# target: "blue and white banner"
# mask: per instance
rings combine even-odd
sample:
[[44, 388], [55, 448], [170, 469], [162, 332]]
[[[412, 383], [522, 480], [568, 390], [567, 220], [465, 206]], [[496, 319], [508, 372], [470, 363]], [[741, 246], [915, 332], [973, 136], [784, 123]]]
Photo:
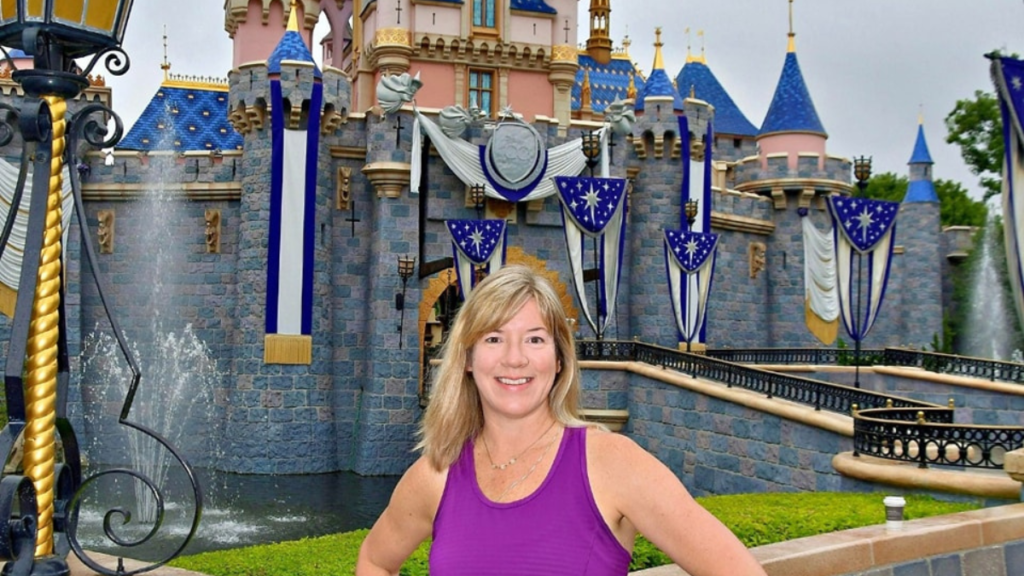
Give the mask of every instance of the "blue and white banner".
[[[678, 116], [678, 122], [682, 139], [683, 172], [681, 196], [680, 228], [691, 232], [709, 233], [711, 229], [711, 184], [713, 128], [709, 121], [704, 137], [704, 158], [695, 160], [691, 154], [692, 139], [687, 116]], [[701, 304], [697, 297], [683, 299], [681, 304], [686, 310], [685, 318], [701, 318], [701, 322], [689, 342], [706, 342], [706, 315], [698, 310]], [[686, 280], [688, 286], [684, 293], [688, 296], [701, 294], [700, 275], [689, 275]], [[685, 212], [686, 203], [692, 200], [697, 201], [698, 213], [692, 226], [687, 223]], [[710, 286], [710, 276], [708, 280]]]
[[828, 199], [833, 228], [833, 239], [841, 316], [847, 332], [854, 341], [861, 341], [867, 335], [876, 319], [884, 297], [890, 269], [899, 203], [855, 197], [832, 196]]
[[664, 234], [665, 260], [670, 296], [677, 328], [683, 341], [693, 343], [705, 326], [708, 297], [711, 287], [717, 250], [718, 235], [713, 233], [690, 232], [683, 230], [666, 230]]
[[272, 147], [266, 310], [265, 329], [267, 335], [312, 335], [313, 282], [316, 194], [320, 128], [319, 123], [322, 98], [322, 85], [318, 82], [313, 83], [310, 101], [310, 113], [306, 128], [297, 130], [286, 127], [281, 84], [277, 78], [271, 81], [271, 99]]
[[1002, 195], [1004, 226], [1004, 235], [1010, 283], [1019, 322], [1024, 326], [1024, 243], [1024, 168], [1024, 131], [1020, 120], [1024, 112], [1024, 61], [1011, 58], [995, 58], [991, 66], [992, 76], [999, 96], [1003, 122], [1004, 152]]
[[[603, 335], [610, 322], [614, 318], [619, 285], [626, 223], [625, 193], [626, 179], [617, 178], [556, 177], [555, 181], [562, 207], [563, 226], [574, 286], [586, 319], [596, 335]], [[584, 280], [585, 240], [589, 237], [597, 241], [598, 295], [598, 310], [591, 311]]]
[[454, 258], [460, 290], [463, 299], [468, 298], [477, 281], [476, 268], [482, 268], [488, 275], [496, 272], [504, 265], [506, 254], [507, 227], [504, 219], [489, 219], [487, 220], [446, 220], [446, 226], [452, 238]]

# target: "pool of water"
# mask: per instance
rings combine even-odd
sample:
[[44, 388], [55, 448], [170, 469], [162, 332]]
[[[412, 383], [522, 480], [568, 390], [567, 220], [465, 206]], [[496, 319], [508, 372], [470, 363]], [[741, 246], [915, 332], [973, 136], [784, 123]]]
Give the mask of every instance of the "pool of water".
[[[386, 505], [399, 477], [364, 477], [344, 472], [318, 475], [290, 476], [258, 476], [199, 471], [198, 475], [204, 495], [204, 508], [197, 533], [184, 552], [188, 554], [313, 537], [370, 527]], [[103, 516], [113, 507], [134, 508], [133, 490], [125, 479], [104, 479], [83, 496], [77, 535], [84, 549], [120, 556], [149, 560], [161, 559], [179, 546], [189, 531], [194, 510], [189, 485], [183, 474], [172, 477], [166, 490], [166, 516], [156, 535], [146, 543], [130, 547], [117, 547], [103, 535]], [[116, 513], [112, 518], [114, 531], [122, 538], [140, 539], [154, 526], [133, 520], [123, 524]]]

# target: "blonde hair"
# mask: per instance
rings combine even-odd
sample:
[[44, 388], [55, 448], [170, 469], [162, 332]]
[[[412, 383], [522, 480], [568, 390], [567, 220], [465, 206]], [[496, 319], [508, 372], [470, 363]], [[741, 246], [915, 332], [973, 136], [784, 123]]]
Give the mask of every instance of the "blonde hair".
[[481, 282], [461, 308], [442, 349], [442, 360], [432, 384], [431, 395], [419, 432], [421, 439], [417, 447], [437, 470], [444, 470], [455, 462], [467, 440], [477, 435], [483, 428], [483, 412], [476, 385], [467, 369], [471, 348], [481, 337], [509, 322], [530, 299], [535, 301], [546, 328], [553, 336], [556, 348], [556, 356], [561, 365], [548, 399], [549, 407], [554, 418], [565, 426], [586, 426], [579, 416], [580, 374], [575, 348], [575, 340], [558, 295], [550, 282], [526, 266], [514, 265], [504, 267]]

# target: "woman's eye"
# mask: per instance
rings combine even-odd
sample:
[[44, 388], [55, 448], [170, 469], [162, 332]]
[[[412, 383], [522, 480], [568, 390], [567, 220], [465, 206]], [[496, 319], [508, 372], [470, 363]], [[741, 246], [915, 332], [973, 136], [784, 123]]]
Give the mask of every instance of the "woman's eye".
[[484, 342], [487, 343], [491, 343], [491, 344], [500, 342], [500, 341], [499, 337], [495, 336], [488, 336], [484, 338]]
[[534, 344], [543, 344], [546, 340], [542, 337], [538, 336], [534, 336], [529, 338], [529, 343]]

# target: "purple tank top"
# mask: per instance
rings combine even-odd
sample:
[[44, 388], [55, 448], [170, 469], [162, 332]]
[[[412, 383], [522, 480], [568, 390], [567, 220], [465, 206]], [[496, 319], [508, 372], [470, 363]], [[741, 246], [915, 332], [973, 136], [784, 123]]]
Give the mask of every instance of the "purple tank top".
[[601, 516], [592, 494], [586, 467], [586, 428], [566, 428], [550, 473], [534, 493], [520, 500], [507, 503], [494, 503], [482, 493], [476, 480], [472, 440], [467, 442], [458, 460], [451, 466], [433, 526], [433, 540], [429, 562], [431, 576], [473, 576], [500, 575], [559, 576], [574, 575], [597, 576], [621, 576], [627, 574], [631, 556], [620, 544]]

